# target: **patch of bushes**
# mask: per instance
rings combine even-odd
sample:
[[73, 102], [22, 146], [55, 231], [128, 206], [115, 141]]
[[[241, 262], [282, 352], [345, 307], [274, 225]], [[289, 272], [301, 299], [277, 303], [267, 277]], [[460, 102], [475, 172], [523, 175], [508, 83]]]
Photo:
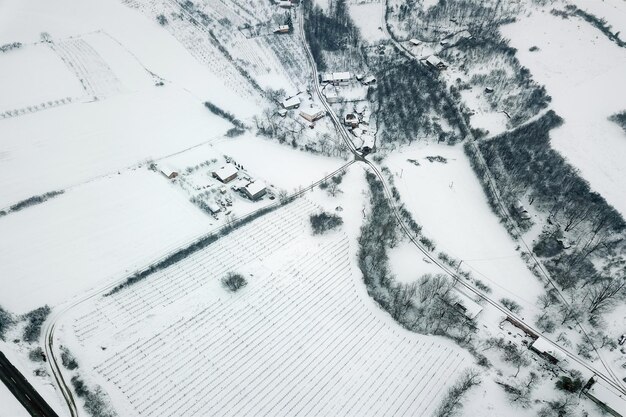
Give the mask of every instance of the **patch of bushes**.
[[1, 212], [0, 216], [8, 214], [12, 212], [16, 212], [31, 206], [40, 204], [48, 200], [64, 193], [64, 190], [60, 190], [58, 191], [52, 191], [41, 195], [35, 196], [29, 198], [12, 205], [8, 209]]
[[225, 136], [231, 138], [235, 137], [240, 136], [244, 133], [245, 133], [245, 129], [239, 127], [235, 127], [233, 128], [232, 128], [227, 131]]
[[501, 304], [510, 311], [514, 313], [519, 313], [521, 310], [521, 306], [515, 301], [507, 298], [504, 298], [500, 299]]
[[66, 369], [70, 370], [74, 370], [78, 368], [79, 367], [78, 363], [76, 359], [71, 353], [67, 347], [62, 346], [60, 350], [61, 350], [61, 356], [62, 364]]
[[310, 217], [310, 221], [313, 232], [313, 234], [318, 235], [337, 228], [343, 224], [342, 218], [338, 215], [326, 212], [324, 212], [317, 214], [312, 214]]
[[165, 15], [161, 14], [158, 14], [156, 18], [157, 22], [162, 26], [164, 26], [168, 24], [168, 21]]
[[28, 356], [31, 361], [36, 362], [43, 362], [45, 357], [43, 350], [41, 347], [38, 346], [31, 350], [30, 349]]
[[5, 310], [1, 307], [0, 308], [0, 340], [5, 340], [5, 334], [8, 329], [14, 324], [14, 320], [11, 314]]
[[227, 120], [231, 122], [237, 128], [243, 130], [245, 126], [244, 126], [243, 122], [238, 119], [231, 113], [227, 111], [208, 101], [207, 100], [204, 104], [206, 108], [214, 114]]
[[247, 281], [241, 274], [229, 272], [222, 280], [222, 285], [231, 292], [235, 292], [247, 285]]
[[571, 393], [575, 393], [581, 390], [583, 386], [583, 381], [579, 378], [575, 378], [573, 379], [567, 376], [561, 376], [561, 378], [557, 380], [556, 384], [555, 384], [558, 389]]
[[99, 386], [92, 390], [80, 377], [75, 375], [71, 380], [75, 392], [78, 397], [83, 399], [86, 411], [93, 417], [113, 417], [117, 416], [116, 412], [112, 409], [106, 399], [106, 395], [102, 389]]
[[626, 133], [626, 110], [621, 112], [613, 115], [609, 117], [609, 120], [614, 122], [617, 123]]
[[24, 315], [23, 317], [27, 322], [23, 334], [23, 340], [29, 343], [34, 342], [38, 340], [41, 334], [41, 328], [51, 311], [50, 307], [47, 305], [36, 309]]
[[557, 255], [563, 251], [563, 246], [554, 234], [542, 233], [533, 247], [533, 251], [536, 255], [547, 258], [552, 257]]
[[19, 42], [11, 42], [13, 43], [2, 44], [4, 45], [0, 46], [0, 52], [5, 53], [9, 51], [14, 49], [18, 49], [22, 47], [22, 44]]
[[477, 279], [474, 281], [474, 285], [480, 290], [488, 294], [492, 292], [492, 290], [488, 285], [481, 281]]

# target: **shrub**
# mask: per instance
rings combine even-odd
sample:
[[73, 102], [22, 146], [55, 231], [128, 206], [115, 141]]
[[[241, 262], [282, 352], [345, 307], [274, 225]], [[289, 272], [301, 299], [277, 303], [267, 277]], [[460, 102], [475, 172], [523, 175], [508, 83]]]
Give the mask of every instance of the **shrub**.
[[222, 285], [226, 288], [232, 292], [235, 292], [247, 285], [247, 281], [241, 274], [233, 273], [232, 272], [227, 274], [227, 276], [222, 279]]
[[486, 284], [483, 282], [477, 279], [476, 279], [474, 283], [477, 288], [482, 291], [486, 293], [491, 293], [492, 291], [490, 287]]
[[0, 308], [0, 340], [5, 340], [4, 337], [7, 330], [14, 324], [14, 320], [11, 314], [5, 310], [1, 307]]
[[513, 300], [506, 298], [502, 298], [500, 301], [503, 306], [509, 310], [514, 313], [517, 313], [521, 311], [521, 307], [518, 303]]
[[27, 323], [24, 329], [23, 338], [25, 341], [31, 343], [38, 340], [41, 333], [41, 329], [42, 325], [47, 318], [51, 311], [49, 306], [46, 305], [36, 309], [24, 315], [24, 319], [28, 322]]
[[226, 111], [222, 109], [216, 105], [208, 101], [207, 100], [204, 104], [207, 109], [216, 115], [225, 119], [229, 121], [234, 124], [237, 128], [244, 129], [244, 124], [231, 113]]
[[583, 387], [583, 381], [579, 378], [573, 379], [567, 376], [562, 376], [556, 383], [556, 387], [561, 390], [572, 393], [578, 392]]
[[91, 390], [79, 376], [73, 376], [71, 382], [78, 397], [82, 398], [84, 401], [84, 405], [87, 412], [94, 417], [113, 417], [117, 415], [110, 407], [106, 400], [106, 395], [99, 386], [94, 389], [96, 390]]
[[35, 349], [30, 350], [28, 355], [30, 360], [34, 362], [43, 362], [45, 357], [44, 353], [41, 347], [37, 346], [39, 347], [33, 348]]
[[63, 366], [69, 370], [73, 370], [78, 368], [78, 364], [75, 358], [66, 347], [61, 347], [61, 358]]
[[168, 24], [168, 20], [167, 19], [163, 14], [158, 14], [156, 18], [157, 22], [162, 26], [164, 26]]
[[343, 221], [341, 217], [337, 215], [325, 212], [317, 214], [310, 215], [310, 220], [311, 226], [313, 230], [313, 234], [317, 235], [325, 233], [327, 231], [335, 229], [343, 224]]

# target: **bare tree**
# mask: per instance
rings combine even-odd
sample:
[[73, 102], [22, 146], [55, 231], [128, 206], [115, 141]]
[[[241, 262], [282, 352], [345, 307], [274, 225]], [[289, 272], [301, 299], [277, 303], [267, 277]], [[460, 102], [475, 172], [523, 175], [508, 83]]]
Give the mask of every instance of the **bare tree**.
[[626, 288], [626, 279], [623, 277], [611, 279], [607, 277], [591, 287], [584, 298], [588, 303], [588, 312], [591, 314], [596, 314], [605, 312], [615, 305], [618, 299], [624, 296]]
[[451, 387], [434, 415], [437, 417], [451, 417], [458, 413], [462, 406], [461, 402], [464, 395], [471, 388], [481, 383], [479, 372], [475, 369], [471, 368], [463, 373], [457, 382]]

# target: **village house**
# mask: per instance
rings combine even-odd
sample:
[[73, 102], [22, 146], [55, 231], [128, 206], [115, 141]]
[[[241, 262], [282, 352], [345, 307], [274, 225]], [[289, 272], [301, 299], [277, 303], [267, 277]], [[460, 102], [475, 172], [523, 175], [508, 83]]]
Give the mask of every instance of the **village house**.
[[279, 25], [278, 28], [274, 30], [274, 33], [289, 33], [290, 29], [289, 25]]
[[174, 168], [168, 165], [164, 165], [159, 167], [159, 171], [166, 177], [169, 179], [174, 179], [179, 175], [178, 171]]
[[359, 123], [359, 120], [356, 114], [352, 113], [349, 113], [345, 115], [344, 120], [344, 124], [353, 128], [357, 127]]
[[305, 119], [310, 122], [313, 122], [325, 116], [325, 111], [316, 107], [311, 107], [309, 108], [300, 110], [300, 116], [301, 116]]
[[228, 163], [217, 170], [212, 173], [213, 177], [216, 178], [223, 183], [227, 183], [231, 181], [237, 177], [238, 172], [237, 168], [233, 165]]
[[266, 194], [266, 188], [263, 183], [259, 181], [254, 181], [256, 182], [251, 182], [246, 185], [243, 189], [244, 192], [247, 197], [252, 200], [255, 201], [259, 199]]
[[322, 73], [320, 77], [322, 83], [331, 83], [335, 85], [345, 85], [351, 80], [352, 76], [349, 72], [336, 72], [332, 73]]
[[299, 107], [301, 102], [300, 103], [300, 99], [296, 96], [283, 100], [282, 104], [285, 109], [294, 109]]
[[293, 5], [291, 1], [287, 0], [283, 0], [278, 2], [278, 6], [282, 8], [291, 8]]
[[585, 395], [613, 416], [618, 417], [626, 417], [626, 395], [618, 392], [600, 381], [596, 381], [593, 377], [586, 386], [583, 391]]
[[426, 59], [426, 63], [432, 67], [438, 70], [443, 70], [447, 68], [447, 64], [441, 59], [435, 55], [431, 55]]
[[417, 46], [421, 45], [421, 41], [420, 41], [417, 39], [413, 38], [409, 40], [410, 44], [413, 46]]
[[482, 310], [482, 306], [466, 295], [456, 289], [455, 294], [457, 296], [457, 300], [454, 306], [466, 317], [469, 319], [474, 319]]
[[566, 355], [557, 347], [542, 337], [540, 335], [530, 346], [529, 348], [552, 363], [555, 364], [566, 359]]
[[373, 75], [368, 75], [361, 80], [361, 83], [364, 85], [370, 85], [375, 83], [376, 81], [376, 77]]

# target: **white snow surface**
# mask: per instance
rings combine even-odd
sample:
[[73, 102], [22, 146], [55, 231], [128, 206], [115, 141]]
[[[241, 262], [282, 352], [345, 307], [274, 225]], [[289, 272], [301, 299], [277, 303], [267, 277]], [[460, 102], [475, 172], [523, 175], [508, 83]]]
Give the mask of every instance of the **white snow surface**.
[[4, 207], [29, 197], [79, 184], [103, 175], [123, 169], [149, 159], [157, 159], [221, 136], [232, 125], [211, 113], [186, 92], [172, 87], [162, 87], [138, 93], [120, 95], [88, 104], [77, 103], [0, 121], [0, 190], [0, 207]]
[[[516, 300], [522, 306], [534, 309], [536, 297], [543, 293], [543, 288], [537, 279], [531, 274], [515, 249], [516, 245], [488, 206], [483, 190], [470, 165], [461, 145], [453, 146], [416, 144], [390, 155], [385, 162], [395, 176], [394, 181], [407, 207], [423, 230], [424, 235], [435, 242], [437, 249], [462, 261], [462, 266], [503, 296]], [[441, 156], [447, 159], [447, 163], [429, 162], [425, 156]], [[418, 160], [420, 167], [410, 163], [407, 159]]]
[[28, 412], [3, 383], [0, 383], [0, 417], [27, 417], [31, 415]]
[[[86, 369], [92, 369], [111, 397], [118, 412], [124, 415], [166, 416], [199, 414], [204, 416], [217, 415], [429, 415], [438, 405], [446, 390], [461, 370], [472, 363], [471, 357], [448, 340], [411, 333], [401, 328], [371, 300], [364, 288], [352, 253], [356, 249], [343, 231], [335, 231], [324, 237], [311, 237], [308, 214], [320, 210], [305, 199], [300, 199], [234, 232], [172, 267], [156, 273], [145, 280], [112, 296], [88, 301], [64, 318], [64, 343], [70, 343]], [[244, 274], [249, 284], [235, 293], [229, 293], [219, 283], [229, 270]]]
[[209, 217], [187, 201], [164, 176], [144, 169], [140, 169], [119, 175], [113, 175], [73, 189], [44, 203], [0, 218], [0, 274], [3, 278], [0, 305], [14, 313], [23, 313], [46, 304], [54, 306], [95, 286], [101, 286], [111, 280], [119, 279], [152, 262], [176, 247], [207, 231], [210, 224]]
[[613, 33], [621, 31], [620, 38], [625, 40], [626, 30], [626, 8], [624, 4], [624, 0], [573, 0], [572, 3], [581, 9], [596, 16], [597, 17], [605, 20], [611, 27]]
[[[548, 11], [535, 13], [528, 17], [521, 17], [515, 22], [502, 28], [503, 35], [511, 39], [511, 46], [518, 48], [518, 56], [522, 64], [530, 69], [535, 79], [546, 86], [548, 94], [552, 96], [552, 107], [565, 121], [564, 125], [553, 131], [551, 135], [552, 146], [580, 171], [583, 177], [591, 183], [591, 188], [599, 193], [622, 214], [626, 216], [626, 165], [623, 160], [626, 150], [626, 133], [616, 124], [606, 119], [612, 115], [626, 109], [626, 84], [623, 79], [626, 72], [626, 49], [620, 48], [608, 39], [599, 31], [583, 20], [574, 18], [564, 19], [551, 15]], [[527, 51], [532, 46], [537, 46], [541, 49], [535, 53]]]
[[381, 30], [383, 19], [383, 8], [380, 2], [372, 2], [370, 3], [351, 3], [349, 6], [349, 11], [353, 21], [359, 30], [362, 38], [370, 43], [374, 43], [385, 38], [385, 33]]

